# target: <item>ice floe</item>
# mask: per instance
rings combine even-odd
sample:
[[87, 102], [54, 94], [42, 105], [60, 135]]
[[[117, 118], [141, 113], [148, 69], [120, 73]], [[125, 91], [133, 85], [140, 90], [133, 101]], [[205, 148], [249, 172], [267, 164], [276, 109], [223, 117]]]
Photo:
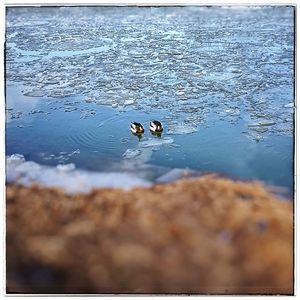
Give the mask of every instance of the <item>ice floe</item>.
[[197, 126], [194, 125], [196, 124], [191, 123], [187, 123], [181, 122], [183, 123], [174, 123], [170, 125], [168, 132], [168, 134], [188, 134], [192, 133], [197, 132]]
[[162, 138], [151, 138], [147, 140], [140, 142], [138, 146], [141, 148], [157, 147], [160, 146], [171, 144], [174, 142], [174, 139], [170, 137], [166, 137]]
[[125, 158], [125, 162], [128, 166], [129, 162], [131, 164], [143, 164], [148, 162], [151, 158], [152, 153], [152, 149], [146, 148], [142, 148], [140, 149], [127, 149], [123, 155], [124, 160]]

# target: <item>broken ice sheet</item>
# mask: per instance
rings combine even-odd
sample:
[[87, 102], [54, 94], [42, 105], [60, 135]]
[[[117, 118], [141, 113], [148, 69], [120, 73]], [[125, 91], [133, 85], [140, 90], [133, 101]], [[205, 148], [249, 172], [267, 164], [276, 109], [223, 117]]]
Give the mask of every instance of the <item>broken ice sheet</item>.
[[[107, 105], [122, 112], [128, 107], [138, 110], [150, 108], [167, 109], [173, 112], [181, 112], [179, 123], [183, 120], [188, 120], [184, 127], [180, 124], [170, 128], [170, 134], [186, 134], [195, 132], [200, 120], [208, 125], [207, 112], [212, 113], [231, 122], [237, 122], [238, 117], [251, 117], [256, 123], [261, 113], [268, 112], [274, 125], [274, 130], [290, 136], [292, 130], [276, 121], [280, 113], [286, 121], [293, 102], [293, 10], [288, 7], [262, 7], [254, 11], [249, 8], [244, 8], [232, 13], [233, 8], [169, 7], [155, 9], [155, 14], [149, 13], [149, 9], [140, 7], [97, 7], [39, 8], [39, 14], [35, 13], [37, 8], [28, 7], [24, 8], [9, 8], [7, 15], [6, 65], [8, 81], [21, 83], [26, 87], [24, 94], [36, 97], [64, 97], [72, 95], [84, 95], [86, 102]], [[95, 116], [94, 111], [86, 109], [81, 115], [82, 120]], [[66, 107], [66, 113], [74, 110]], [[262, 135], [270, 134], [269, 130]]]
[[149, 139], [139, 143], [139, 147], [144, 148], [152, 147], [156, 147], [165, 145], [172, 144], [174, 141], [174, 139], [170, 137], [165, 137], [163, 138], [149, 138]]

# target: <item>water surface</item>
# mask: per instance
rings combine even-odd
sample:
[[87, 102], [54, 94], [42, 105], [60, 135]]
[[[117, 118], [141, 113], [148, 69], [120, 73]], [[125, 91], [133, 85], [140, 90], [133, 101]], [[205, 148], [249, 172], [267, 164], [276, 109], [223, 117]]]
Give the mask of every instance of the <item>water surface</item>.
[[[206, 172], [216, 172], [236, 178], [261, 180], [268, 184], [287, 187], [291, 192], [293, 183], [294, 58], [294, 8], [281, 6], [277, 7], [122, 7], [48, 7], [8, 8], [6, 30], [6, 155], [21, 153], [25, 158], [43, 165], [52, 165], [74, 163], [77, 168], [95, 171], [127, 171], [151, 180], [174, 168], [186, 168]], [[161, 138], [152, 136], [146, 129], [151, 118], [163, 121], [165, 129]], [[141, 140], [129, 132], [129, 121], [139, 121], [145, 125], [146, 131]]]

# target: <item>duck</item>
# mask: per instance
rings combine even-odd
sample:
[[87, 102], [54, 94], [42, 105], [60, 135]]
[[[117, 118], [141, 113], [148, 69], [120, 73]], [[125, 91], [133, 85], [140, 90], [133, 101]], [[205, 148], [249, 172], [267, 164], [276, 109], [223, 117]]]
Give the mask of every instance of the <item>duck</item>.
[[161, 122], [154, 120], [153, 119], [150, 123], [150, 124], [149, 128], [152, 133], [160, 133], [164, 130], [163, 129]]
[[132, 133], [135, 134], [143, 134], [144, 132], [144, 128], [142, 124], [137, 122], [131, 122], [131, 124], [130, 128]]

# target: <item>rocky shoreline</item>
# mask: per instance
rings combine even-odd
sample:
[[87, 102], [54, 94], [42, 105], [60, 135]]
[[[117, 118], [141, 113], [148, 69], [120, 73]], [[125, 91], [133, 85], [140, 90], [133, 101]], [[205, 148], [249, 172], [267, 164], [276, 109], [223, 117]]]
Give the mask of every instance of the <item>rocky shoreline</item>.
[[134, 293], [211, 294], [293, 294], [293, 201], [278, 199], [261, 184], [256, 182], [238, 182], [212, 175], [208, 175], [198, 178], [180, 180], [173, 183], [155, 185], [149, 188], [135, 188], [129, 191], [118, 189], [98, 189], [86, 195], [67, 195], [57, 189], [43, 188], [38, 186], [26, 187], [8, 184], [6, 188], [6, 267], [7, 293], [72, 294]]

